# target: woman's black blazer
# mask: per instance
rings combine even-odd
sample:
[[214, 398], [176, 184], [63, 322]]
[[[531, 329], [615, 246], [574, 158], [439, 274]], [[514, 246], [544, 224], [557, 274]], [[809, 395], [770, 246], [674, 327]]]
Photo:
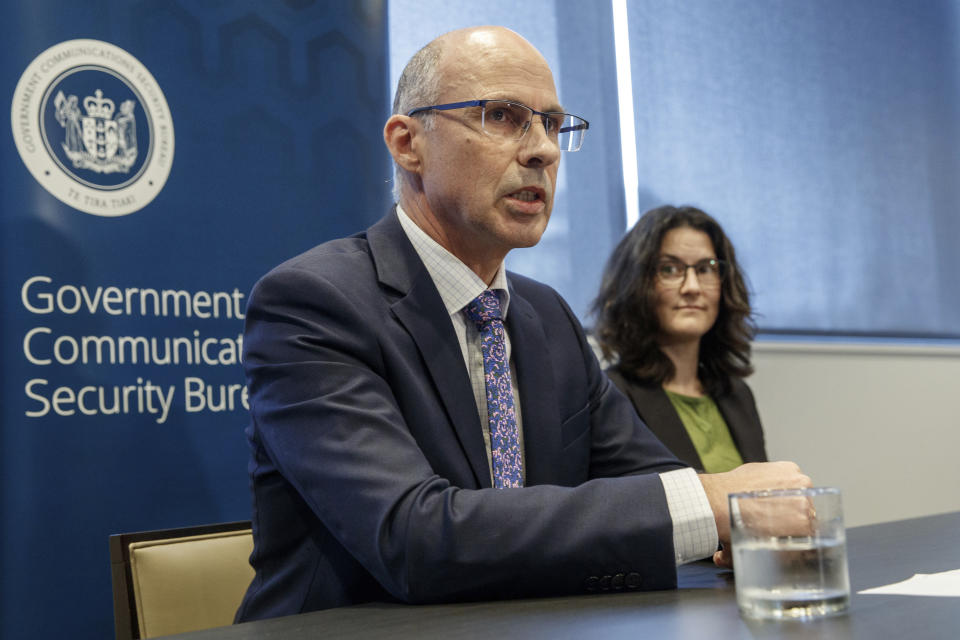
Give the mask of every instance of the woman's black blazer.
[[[699, 471], [703, 471], [703, 464], [686, 430], [666, 393], [660, 385], [641, 384], [627, 379], [615, 365], [606, 371], [610, 379], [630, 400], [639, 415], [657, 437], [682, 461]], [[752, 392], [743, 379], [733, 378], [730, 393], [714, 399], [727, 425], [744, 462], [767, 462], [763, 432]]]

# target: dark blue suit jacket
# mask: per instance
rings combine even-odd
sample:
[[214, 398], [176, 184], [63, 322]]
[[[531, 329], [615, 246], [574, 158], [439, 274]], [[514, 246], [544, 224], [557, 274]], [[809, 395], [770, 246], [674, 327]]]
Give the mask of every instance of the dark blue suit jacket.
[[604, 376], [574, 315], [554, 289], [510, 273], [511, 298], [508, 319], [524, 429], [526, 488], [493, 490], [476, 405], [455, 333], [435, 285], [392, 212], [363, 234], [323, 244], [277, 267], [256, 284], [248, 302], [243, 361], [249, 385], [252, 421], [248, 429], [255, 548], [250, 560], [257, 573], [237, 614], [238, 621], [290, 614], [374, 600], [417, 603], [574, 593], [598, 585], [597, 576], [621, 576], [615, 588], [668, 589], [676, 584], [671, 522], [658, 472], [682, 466], [640, 421], [629, 402]]

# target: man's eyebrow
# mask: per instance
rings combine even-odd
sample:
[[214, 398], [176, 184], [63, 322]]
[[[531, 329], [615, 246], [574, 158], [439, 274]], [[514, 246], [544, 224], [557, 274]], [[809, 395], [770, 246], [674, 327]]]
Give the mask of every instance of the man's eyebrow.
[[557, 112], [564, 112], [563, 107], [558, 103], [554, 103], [549, 106], [541, 110], [548, 113]]
[[[528, 106], [527, 103], [512, 96], [506, 94], [499, 96], [486, 98], [489, 100], [495, 100], [512, 102]], [[541, 111], [547, 113], [560, 112], [564, 112], [563, 107], [557, 103], [553, 103], [545, 109]]]

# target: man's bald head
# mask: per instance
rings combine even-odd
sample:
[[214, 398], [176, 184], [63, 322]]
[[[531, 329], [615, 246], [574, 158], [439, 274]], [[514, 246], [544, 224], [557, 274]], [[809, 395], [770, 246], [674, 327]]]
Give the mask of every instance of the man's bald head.
[[[467, 60], [479, 63], [484, 54], [508, 43], [530, 48], [542, 60], [542, 55], [524, 38], [512, 30], [498, 26], [479, 26], [455, 30], [439, 36], [415, 53], [405, 67], [398, 82], [392, 113], [404, 114], [415, 108], [439, 103], [441, 99], [442, 88], [445, 84], [444, 74], [448, 67]], [[428, 127], [431, 114], [427, 113], [423, 121]]]

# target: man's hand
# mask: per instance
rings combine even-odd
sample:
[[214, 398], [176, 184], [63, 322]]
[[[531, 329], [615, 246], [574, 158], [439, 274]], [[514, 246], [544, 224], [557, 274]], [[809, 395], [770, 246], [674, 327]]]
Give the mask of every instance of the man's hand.
[[805, 488], [812, 486], [811, 479], [802, 473], [798, 465], [792, 462], [752, 463], [745, 464], [728, 472], [715, 474], [702, 474], [698, 476], [702, 484], [714, 515], [718, 533], [723, 549], [714, 554], [714, 561], [718, 566], [727, 567], [732, 566], [732, 557], [730, 551], [730, 524], [728, 494], [732, 493], [770, 489]]

